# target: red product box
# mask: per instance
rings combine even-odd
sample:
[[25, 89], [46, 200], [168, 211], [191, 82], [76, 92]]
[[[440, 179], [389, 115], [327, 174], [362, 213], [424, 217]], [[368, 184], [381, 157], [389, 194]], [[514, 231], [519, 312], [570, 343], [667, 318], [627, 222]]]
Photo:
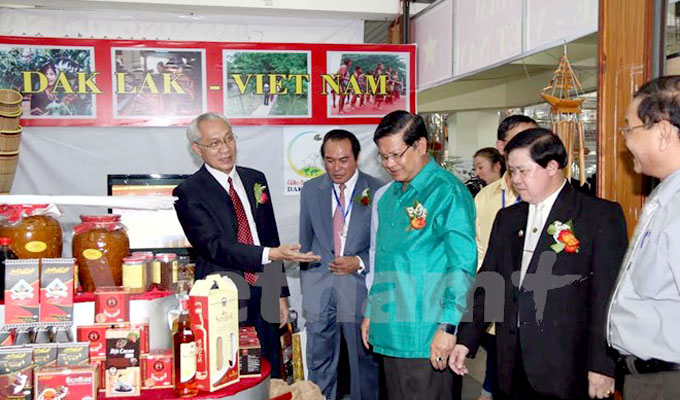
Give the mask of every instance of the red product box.
[[103, 287], [95, 290], [95, 323], [98, 324], [124, 323], [129, 322], [130, 302], [130, 295], [128, 290], [123, 287]]
[[142, 389], [173, 388], [173, 371], [174, 367], [173, 360], [173, 354], [171, 350], [162, 350], [160, 351], [154, 351], [147, 356], [143, 356], [142, 369], [143, 385]]
[[33, 391], [33, 352], [31, 348], [20, 346], [11, 346], [0, 351], [0, 398], [12, 400], [29, 400]]
[[251, 338], [247, 339], [241, 338], [239, 348], [239, 368], [241, 377], [261, 377], [261, 348], [259, 340]]
[[91, 358], [106, 357], [106, 331], [109, 326], [101, 325], [93, 325], [89, 326], [77, 326], [77, 342], [89, 342], [89, 353]]
[[140, 354], [149, 354], [150, 345], [149, 344], [149, 324], [147, 321], [146, 323], [136, 324], [132, 324], [128, 323], [111, 325], [111, 327], [118, 329], [124, 329], [140, 331], [139, 332]]
[[36, 398], [41, 399], [55, 399], [59, 398], [73, 400], [89, 400], [97, 398], [97, 372], [95, 367], [90, 365], [86, 366], [72, 366], [64, 367], [42, 368], [36, 372], [35, 381], [35, 390]]
[[106, 360], [104, 356], [99, 358], [90, 358], [90, 365], [96, 368], [97, 372], [97, 376], [96, 377], [98, 381], [98, 386], [100, 391], [105, 391], [105, 372], [106, 368], [105, 366]]
[[47, 259], [42, 259], [41, 277], [40, 284], [40, 322], [55, 322], [72, 321], [74, 284], [73, 280], [74, 272], [73, 267], [75, 259], [60, 258], [54, 259]]
[[39, 284], [39, 259], [21, 259], [17, 260], [5, 260], [5, 291], [4, 295], [5, 303], [5, 324], [24, 323], [29, 323], [38, 322], [39, 316], [40, 287]]

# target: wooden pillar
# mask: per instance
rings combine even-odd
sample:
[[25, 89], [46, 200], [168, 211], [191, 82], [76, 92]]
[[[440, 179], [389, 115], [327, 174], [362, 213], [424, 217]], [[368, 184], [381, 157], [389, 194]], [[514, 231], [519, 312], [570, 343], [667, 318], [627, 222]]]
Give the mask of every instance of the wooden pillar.
[[629, 235], [631, 235], [644, 201], [651, 186], [650, 178], [636, 174], [633, 170], [632, 158], [625, 146], [624, 140], [618, 129], [624, 126], [625, 113], [633, 94], [641, 85], [657, 75], [652, 69], [654, 58], [658, 60], [660, 47], [654, 48], [654, 21], [660, 10], [655, 7], [655, 1], [669, 1], [667, 0], [599, 0], [599, 10], [598, 139], [597, 193], [599, 197], [619, 202], [623, 209], [628, 227]]

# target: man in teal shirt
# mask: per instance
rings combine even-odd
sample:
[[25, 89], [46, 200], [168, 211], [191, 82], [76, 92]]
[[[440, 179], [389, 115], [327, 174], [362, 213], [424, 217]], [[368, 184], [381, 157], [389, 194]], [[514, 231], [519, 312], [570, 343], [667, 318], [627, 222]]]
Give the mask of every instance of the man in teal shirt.
[[374, 140], [378, 147], [378, 158], [395, 181], [386, 190], [378, 203], [379, 224], [376, 238], [375, 275], [362, 325], [362, 337], [365, 346], [372, 345], [375, 352], [383, 355], [387, 390], [389, 399], [453, 399], [453, 375], [446, 367], [448, 358], [456, 342], [457, 327], [466, 307], [466, 296], [473, 285], [477, 262], [477, 253], [475, 239], [475, 212], [473, 200], [467, 188], [452, 174], [438, 166], [429, 156], [427, 150], [427, 131], [422, 117], [403, 111], [395, 111], [385, 116], [376, 129]]

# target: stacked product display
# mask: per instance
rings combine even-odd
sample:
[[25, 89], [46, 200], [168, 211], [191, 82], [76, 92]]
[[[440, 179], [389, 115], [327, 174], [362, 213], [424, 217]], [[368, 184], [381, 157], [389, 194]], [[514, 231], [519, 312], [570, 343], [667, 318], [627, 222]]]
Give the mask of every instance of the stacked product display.
[[[117, 215], [81, 216], [82, 222], [74, 228], [73, 258], [61, 258], [62, 232], [58, 219], [59, 213], [45, 205], [0, 205], [0, 248], [3, 252], [4, 302], [4, 324], [0, 329], [0, 399], [90, 399], [143, 396], [147, 393], [164, 398], [200, 396], [200, 392], [216, 392], [239, 382], [243, 370], [246, 377], [259, 378], [261, 374], [259, 343], [255, 329], [238, 327], [238, 292], [234, 283], [226, 277], [215, 274], [194, 282], [193, 268], [187, 258], [170, 253], [130, 252], [126, 231]], [[165, 318], [139, 323], [139, 318], [131, 320], [131, 304], [147, 307], [151, 299], [161, 299], [167, 304], [173, 303]], [[94, 312], [90, 318], [78, 310], [78, 324], [74, 326], [74, 306], [84, 301], [94, 302]], [[152, 331], [160, 344], [151, 349]], [[169, 341], [157, 337], [169, 334], [165, 322], [171, 328]]]

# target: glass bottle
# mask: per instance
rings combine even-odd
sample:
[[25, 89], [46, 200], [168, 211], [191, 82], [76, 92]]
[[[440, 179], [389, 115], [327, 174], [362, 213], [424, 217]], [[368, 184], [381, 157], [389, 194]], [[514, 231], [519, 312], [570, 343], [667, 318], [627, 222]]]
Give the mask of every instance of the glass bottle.
[[2, 269], [0, 272], [0, 300], [4, 300], [5, 274], [5, 260], [10, 259], [17, 259], [17, 255], [11, 250], [10, 246], [12, 242], [10, 238], [6, 237], [0, 237], [0, 261]]
[[177, 329], [173, 335], [174, 363], [174, 374], [175, 378], [174, 391], [174, 395], [178, 397], [192, 397], [198, 395], [198, 380], [196, 374], [197, 361], [196, 358], [196, 345], [194, 333], [191, 329], [191, 323], [188, 310], [188, 298], [181, 300], [182, 310], [177, 322]]

